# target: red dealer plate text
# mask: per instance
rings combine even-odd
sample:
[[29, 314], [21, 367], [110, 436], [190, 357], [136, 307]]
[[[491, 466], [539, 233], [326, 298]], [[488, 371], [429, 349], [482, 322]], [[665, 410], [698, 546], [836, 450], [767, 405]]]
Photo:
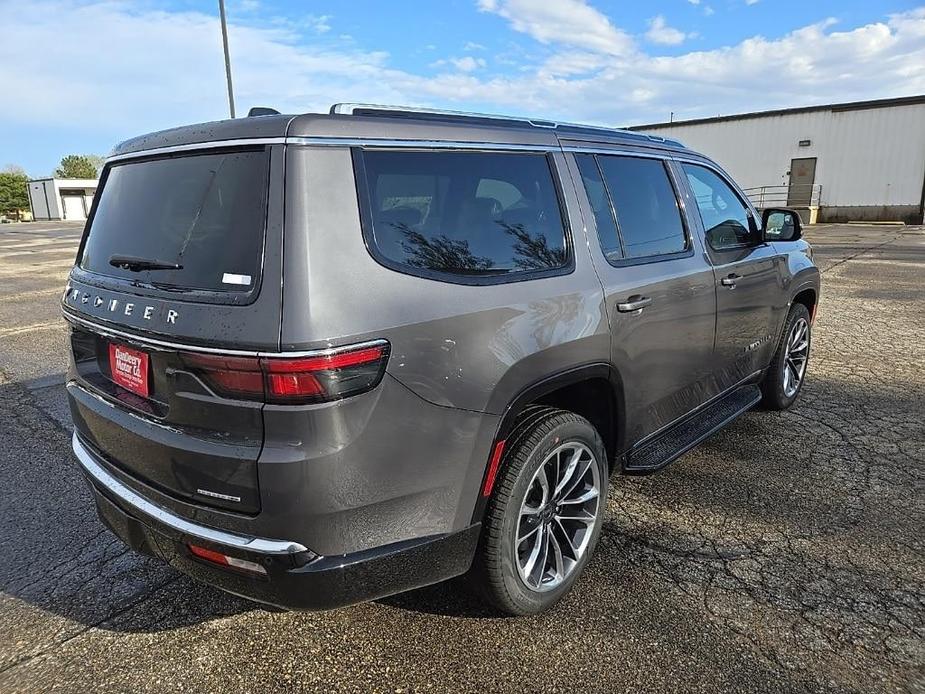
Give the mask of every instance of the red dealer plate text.
[[149, 397], [149, 354], [120, 345], [109, 343], [109, 359], [112, 378], [115, 383], [132, 392], [144, 397]]

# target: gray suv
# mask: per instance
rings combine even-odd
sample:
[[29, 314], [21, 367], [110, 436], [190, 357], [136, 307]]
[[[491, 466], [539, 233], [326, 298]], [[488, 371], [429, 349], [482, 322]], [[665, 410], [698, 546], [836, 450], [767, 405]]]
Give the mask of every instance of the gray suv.
[[804, 381], [820, 280], [797, 213], [784, 209], [757, 211], [721, 167], [674, 141], [632, 132], [535, 120], [360, 105], [336, 105], [329, 114], [286, 116], [262, 109], [252, 117], [156, 132], [120, 144], [108, 160], [63, 300], [71, 357], [67, 388], [74, 425], [73, 447], [104, 522], [133, 549], [161, 558], [192, 577], [254, 600], [292, 609], [331, 609], [464, 575], [499, 609], [512, 614], [540, 613], [567, 592], [589, 560], [601, 530], [612, 476], [655, 472], [752, 407], [782, 409], [792, 405]]

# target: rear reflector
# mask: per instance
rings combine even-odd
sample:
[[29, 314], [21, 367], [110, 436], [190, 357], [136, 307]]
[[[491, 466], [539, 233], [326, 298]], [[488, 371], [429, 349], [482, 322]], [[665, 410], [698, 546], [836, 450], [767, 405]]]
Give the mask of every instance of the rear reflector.
[[267, 357], [229, 357], [195, 353], [181, 354], [184, 363], [218, 393], [225, 396], [283, 404], [299, 404], [335, 400], [373, 389], [382, 379], [389, 354], [388, 342], [382, 341], [372, 345], [340, 348], [327, 354], [293, 358]]
[[216, 551], [195, 545], [189, 544], [187, 546], [192, 555], [214, 564], [231, 567], [257, 574], [266, 575], [266, 569], [258, 563], [229, 556]]
[[501, 440], [496, 443], [491, 457], [482, 490], [482, 496], [487, 497], [491, 495], [496, 478], [503, 453], [505, 444], [505, 440]]

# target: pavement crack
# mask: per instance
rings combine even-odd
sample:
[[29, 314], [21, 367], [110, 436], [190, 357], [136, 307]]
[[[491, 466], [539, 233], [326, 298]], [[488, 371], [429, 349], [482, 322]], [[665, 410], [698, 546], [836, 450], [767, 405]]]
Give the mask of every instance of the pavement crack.
[[145, 593], [118, 610], [103, 618], [85, 625], [81, 628], [63, 639], [38, 652], [26, 655], [0, 667], [0, 675], [26, 664], [31, 661], [45, 656], [60, 648], [69, 642], [83, 635], [92, 630], [114, 621], [155, 596], [164, 589], [184, 578], [180, 573], [166, 580], [152, 587], [149, 592]]

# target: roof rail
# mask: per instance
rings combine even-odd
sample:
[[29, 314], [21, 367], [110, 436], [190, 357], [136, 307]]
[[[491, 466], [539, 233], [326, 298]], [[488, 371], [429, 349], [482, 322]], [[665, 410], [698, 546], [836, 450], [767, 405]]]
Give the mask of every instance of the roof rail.
[[636, 132], [624, 129], [532, 118], [472, 112], [415, 107], [361, 103], [334, 103], [328, 112], [333, 115], [369, 115], [389, 117], [434, 117], [434, 119], [454, 121], [463, 120], [489, 122], [493, 121], [510, 124], [578, 133], [584, 132], [625, 136], [632, 139], [682, 146], [680, 142], [659, 136]]

